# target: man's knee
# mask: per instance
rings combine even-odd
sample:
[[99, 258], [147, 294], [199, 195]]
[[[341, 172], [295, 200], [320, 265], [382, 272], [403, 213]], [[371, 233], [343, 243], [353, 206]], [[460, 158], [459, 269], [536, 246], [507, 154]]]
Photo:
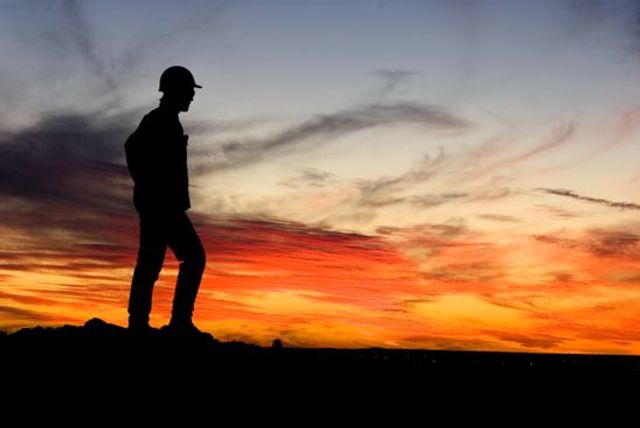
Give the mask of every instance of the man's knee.
[[206, 254], [203, 248], [201, 248], [199, 252], [196, 254], [194, 262], [198, 270], [203, 271], [204, 271], [206, 264]]
[[206, 254], [203, 248], [201, 247], [195, 250], [188, 255], [183, 262], [186, 265], [193, 271], [202, 272], [204, 271], [206, 264]]
[[134, 277], [142, 280], [148, 282], [155, 283], [159, 277], [162, 266], [161, 264], [153, 263], [147, 263], [139, 261], [136, 266], [134, 274]]

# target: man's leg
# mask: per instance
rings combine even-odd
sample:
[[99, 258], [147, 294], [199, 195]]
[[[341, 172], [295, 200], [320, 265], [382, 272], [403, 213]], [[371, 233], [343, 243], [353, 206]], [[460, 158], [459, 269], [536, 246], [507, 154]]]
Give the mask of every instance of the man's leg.
[[147, 329], [152, 305], [152, 298], [153, 288], [161, 270], [166, 252], [166, 242], [160, 221], [156, 218], [148, 216], [140, 216], [140, 243], [137, 261], [132, 281], [128, 308], [129, 316], [129, 329]]
[[173, 223], [174, 227], [168, 237], [168, 244], [180, 262], [179, 272], [174, 296], [171, 323], [175, 327], [183, 327], [187, 328], [192, 326], [192, 316], [195, 302], [206, 262], [206, 254], [198, 236], [186, 213], [182, 212], [177, 215]]

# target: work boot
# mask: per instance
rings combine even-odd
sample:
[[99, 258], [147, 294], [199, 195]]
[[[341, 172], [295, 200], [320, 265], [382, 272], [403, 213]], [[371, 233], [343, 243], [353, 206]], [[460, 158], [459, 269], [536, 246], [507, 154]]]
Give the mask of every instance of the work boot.
[[204, 332], [200, 330], [195, 326], [191, 320], [177, 320], [172, 318], [170, 322], [167, 326], [162, 329], [172, 336], [189, 337], [194, 338], [206, 337], [213, 338], [209, 333]]
[[136, 317], [129, 315], [128, 332], [134, 335], [151, 335], [152, 329], [149, 323], [148, 317]]

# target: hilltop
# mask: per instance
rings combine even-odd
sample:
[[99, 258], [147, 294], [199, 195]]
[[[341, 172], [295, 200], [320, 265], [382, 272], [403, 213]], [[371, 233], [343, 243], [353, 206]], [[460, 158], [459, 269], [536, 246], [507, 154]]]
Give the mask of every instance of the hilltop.
[[389, 349], [380, 348], [358, 349], [330, 349], [288, 348], [276, 341], [272, 347], [263, 347], [237, 342], [220, 342], [207, 333], [197, 337], [176, 337], [160, 329], [143, 337], [130, 334], [126, 329], [95, 318], [88, 321], [82, 326], [66, 326], [55, 328], [35, 327], [0, 336], [0, 351], [5, 365], [22, 369], [24, 373], [66, 376], [70, 374], [88, 373], [101, 376], [133, 372], [138, 376], [157, 376], [161, 373], [178, 376], [217, 377], [267, 376], [279, 379], [325, 379], [329, 377], [347, 378], [356, 376], [401, 379], [430, 379], [455, 376], [461, 377], [521, 378], [538, 379], [542, 377], [640, 375], [640, 356], [543, 354]]

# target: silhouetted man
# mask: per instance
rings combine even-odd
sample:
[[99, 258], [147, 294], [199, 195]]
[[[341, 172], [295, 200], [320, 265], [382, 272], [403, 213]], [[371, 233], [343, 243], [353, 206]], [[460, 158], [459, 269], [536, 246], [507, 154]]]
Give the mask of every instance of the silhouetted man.
[[180, 334], [190, 334], [200, 332], [192, 323], [192, 315], [195, 301], [205, 265], [205, 253], [199, 238], [186, 213], [190, 206], [188, 187], [187, 152], [188, 136], [184, 134], [178, 115], [188, 110], [195, 94], [194, 88], [200, 88], [190, 71], [180, 66], [172, 66], [161, 74], [159, 91], [163, 92], [159, 107], [146, 114], [135, 131], [127, 140], [125, 146], [127, 164], [135, 185], [133, 200], [140, 219], [140, 243], [136, 267], [133, 276], [128, 307], [129, 317], [129, 329], [138, 332], [148, 331], [153, 289], [162, 267], [167, 246], [171, 248], [180, 264], [169, 329]]

